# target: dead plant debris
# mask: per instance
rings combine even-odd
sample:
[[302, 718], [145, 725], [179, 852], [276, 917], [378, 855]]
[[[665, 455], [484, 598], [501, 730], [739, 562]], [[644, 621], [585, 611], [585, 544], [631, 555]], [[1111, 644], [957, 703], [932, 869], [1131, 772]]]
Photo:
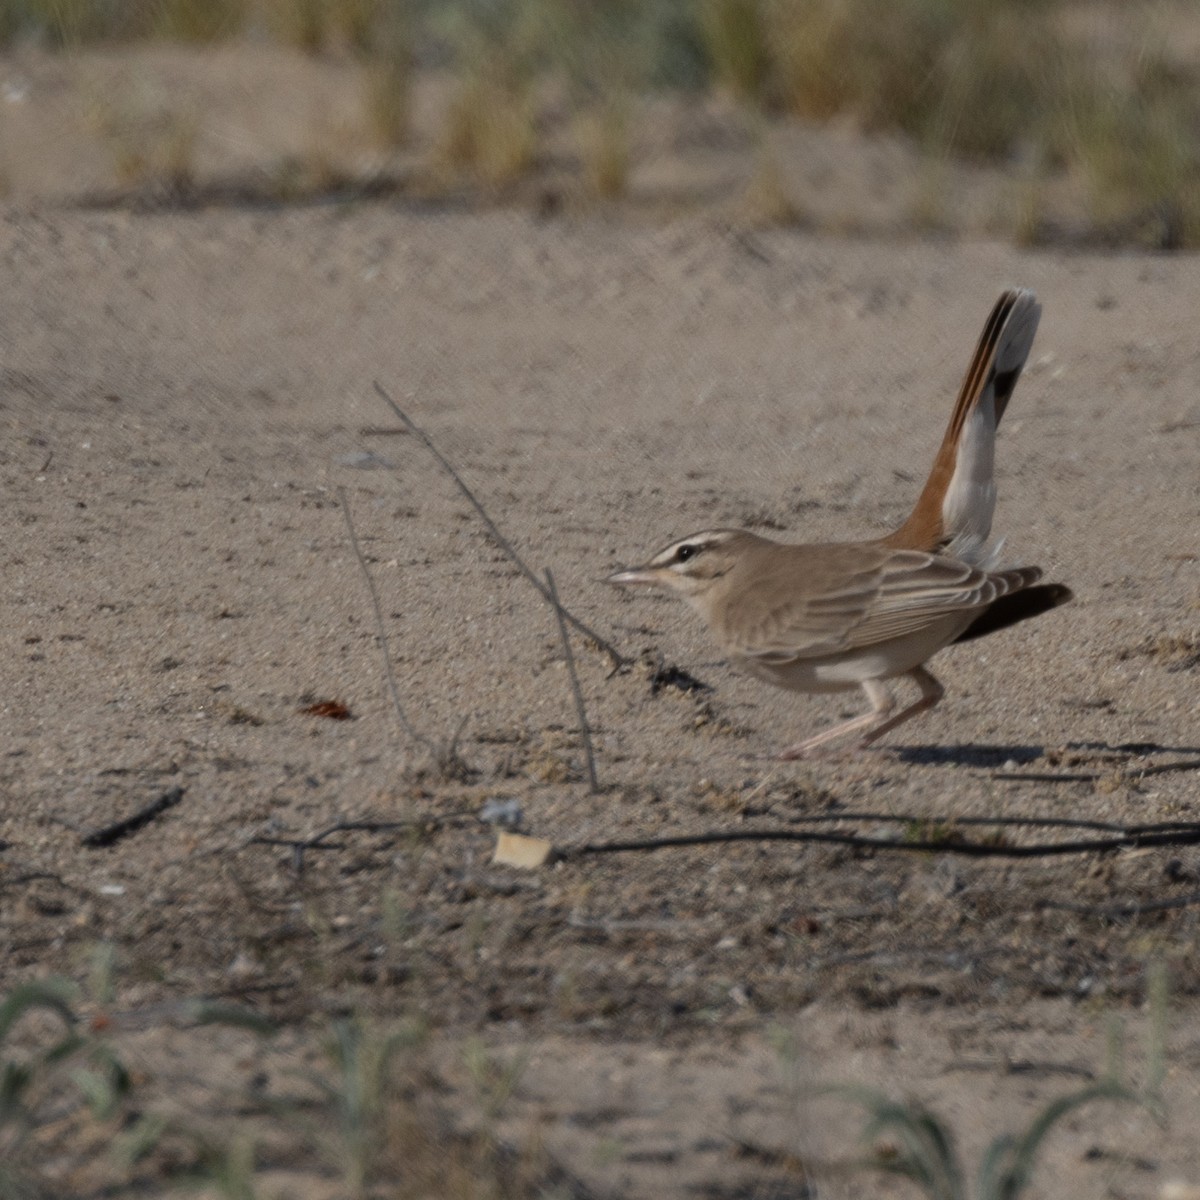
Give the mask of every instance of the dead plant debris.
[[347, 704], [341, 700], [327, 699], [313, 702], [303, 706], [298, 710], [301, 714], [340, 721], [353, 720], [353, 713]]

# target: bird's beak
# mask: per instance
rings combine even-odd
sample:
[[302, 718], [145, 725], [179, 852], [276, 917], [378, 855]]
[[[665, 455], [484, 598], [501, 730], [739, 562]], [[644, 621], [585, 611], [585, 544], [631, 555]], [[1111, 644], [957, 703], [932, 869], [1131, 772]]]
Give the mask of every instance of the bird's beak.
[[659, 574], [657, 570], [644, 566], [639, 567], [624, 568], [606, 577], [603, 582], [616, 586], [656, 586], [659, 582]]

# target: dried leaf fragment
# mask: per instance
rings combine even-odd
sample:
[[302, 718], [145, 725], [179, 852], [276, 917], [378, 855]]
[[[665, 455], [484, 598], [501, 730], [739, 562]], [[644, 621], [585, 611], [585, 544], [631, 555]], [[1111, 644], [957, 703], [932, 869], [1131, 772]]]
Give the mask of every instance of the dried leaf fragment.
[[322, 700], [303, 706], [299, 710], [302, 714], [342, 721], [352, 719], [353, 715], [349, 707], [341, 700]]

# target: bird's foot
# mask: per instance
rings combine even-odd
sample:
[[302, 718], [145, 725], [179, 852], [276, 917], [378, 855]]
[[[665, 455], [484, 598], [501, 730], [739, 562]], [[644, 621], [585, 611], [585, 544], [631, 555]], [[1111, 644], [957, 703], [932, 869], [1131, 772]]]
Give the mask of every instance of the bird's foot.
[[832, 762], [844, 761], [852, 756], [858, 747], [809, 746], [803, 743], [786, 749], [772, 757], [774, 761], [781, 762], [815, 761]]
[[880, 757], [887, 758], [894, 757], [894, 752], [886, 746], [882, 746], [871, 740], [864, 739], [839, 746], [823, 745], [811, 746], [801, 743], [772, 756], [774, 761], [780, 762], [801, 761], [837, 763]]

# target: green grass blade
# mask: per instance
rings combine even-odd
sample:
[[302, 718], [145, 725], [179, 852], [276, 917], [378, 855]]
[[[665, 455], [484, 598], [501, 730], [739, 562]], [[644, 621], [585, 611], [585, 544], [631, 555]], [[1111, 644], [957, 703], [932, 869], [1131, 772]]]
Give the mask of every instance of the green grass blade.
[[78, 1020], [69, 1002], [73, 990], [68, 982], [58, 978], [19, 985], [8, 994], [0, 1005], [0, 1042], [6, 1037], [13, 1026], [28, 1012], [35, 1009], [45, 1009], [57, 1014], [68, 1028], [73, 1028]]
[[1114, 1081], [1106, 1080], [1054, 1100], [1038, 1113], [1024, 1133], [1017, 1139], [1010, 1139], [1005, 1168], [999, 1171], [1000, 1152], [996, 1142], [990, 1147], [983, 1164], [990, 1171], [986, 1179], [982, 1169], [979, 1184], [979, 1200], [1016, 1200], [1025, 1190], [1035, 1165], [1038, 1151], [1045, 1138], [1062, 1119], [1075, 1110], [1098, 1100], [1141, 1103], [1136, 1093]]
[[272, 1037], [277, 1031], [277, 1025], [268, 1018], [253, 1010], [244, 1006], [213, 1001], [199, 1000], [189, 1006], [188, 1013], [190, 1020], [197, 1025], [219, 1025], [244, 1029], [265, 1037]]
[[1011, 1176], [1013, 1156], [1018, 1143], [1017, 1136], [1008, 1132], [996, 1137], [988, 1146], [981, 1161], [977, 1179], [977, 1195], [980, 1200], [988, 1200], [1004, 1194], [1001, 1188], [1001, 1181]]
[[860, 1138], [868, 1142], [884, 1134], [897, 1138], [902, 1147], [894, 1159], [875, 1157], [868, 1161], [873, 1168], [916, 1181], [932, 1200], [965, 1200], [966, 1195], [960, 1163], [949, 1131], [936, 1116], [919, 1105], [898, 1102], [873, 1089], [853, 1085], [834, 1086], [820, 1090], [849, 1099], [864, 1109], [868, 1118]]

